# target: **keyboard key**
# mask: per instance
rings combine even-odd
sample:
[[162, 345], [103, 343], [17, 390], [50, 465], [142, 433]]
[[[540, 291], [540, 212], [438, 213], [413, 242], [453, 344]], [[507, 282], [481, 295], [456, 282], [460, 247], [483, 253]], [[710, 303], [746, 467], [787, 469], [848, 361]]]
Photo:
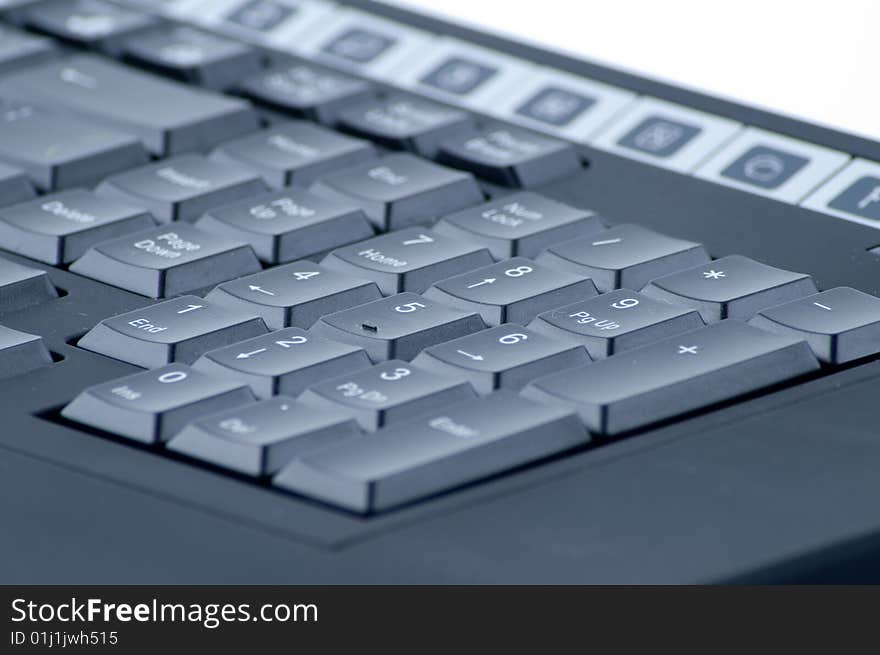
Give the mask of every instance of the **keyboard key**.
[[476, 396], [469, 383], [455, 380], [428, 372], [399, 360], [391, 360], [358, 372], [344, 375], [312, 386], [300, 395], [299, 400], [305, 404], [333, 413], [353, 417], [363, 429], [372, 432], [384, 426], [436, 410], [441, 407], [466, 400]]
[[594, 234], [604, 229], [603, 223], [594, 212], [575, 208], [532, 192], [519, 192], [443, 217], [433, 229], [441, 234], [478, 243], [487, 247], [497, 260], [516, 256], [535, 257], [546, 247], [552, 244], [569, 241], [580, 236]]
[[532, 188], [543, 185], [553, 180], [572, 175], [581, 169], [581, 163], [574, 147], [566, 142], [515, 128], [497, 127], [477, 133], [466, 133], [444, 141], [439, 148], [438, 161], [456, 168], [467, 170], [491, 182], [517, 188]]
[[737, 321], [724, 321], [644, 347], [628, 351], [583, 367], [570, 369], [535, 381], [522, 392], [526, 397], [542, 402], [556, 402], [575, 408], [590, 431], [597, 434], [614, 435], [699, 409], [777, 384], [817, 370], [819, 366], [806, 342], [785, 336], [774, 335]]
[[147, 163], [149, 158], [141, 143], [134, 137], [116, 132], [67, 116], [59, 116], [31, 105], [0, 101], [0, 158], [26, 172], [35, 186], [44, 191], [67, 189], [80, 186], [91, 186], [110, 174]]
[[263, 193], [266, 187], [257, 175], [239, 167], [210, 160], [199, 155], [190, 154], [180, 156], [110, 177], [95, 189], [98, 194], [148, 208], [160, 222], [194, 220], [208, 210], [237, 201], [243, 198]]
[[196, 296], [182, 296], [103, 320], [77, 342], [79, 347], [146, 368], [158, 367], [173, 362], [192, 364], [206, 351], [268, 332], [261, 318], [231, 312]]
[[264, 476], [273, 474], [294, 459], [335, 443], [361, 434], [353, 420], [321, 412], [283, 396], [262, 401], [255, 404], [232, 409], [198, 419], [187, 426], [167, 444], [167, 449], [251, 476]]
[[9, 328], [4, 326], [0, 326], [0, 378], [7, 378], [29, 372], [52, 363], [52, 358], [41, 337]]
[[363, 304], [381, 298], [381, 293], [374, 282], [341, 274], [318, 265], [310, 261], [301, 261], [273, 268], [221, 284], [206, 296], [209, 300], [239, 312], [260, 315], [271, 329], [278, 329], [289, 326], [308, 328], [322, 316]]
[[710, 261], [709, 255], [700, 244], [670, 237], [636, 225], [624, 224], [591, 237], [578, 239], [552, 245], [537, 257], [537, 261], [552, 268], [569, 271], [593, 279], [598, 289], [603, 293], [622, 288], [639, 291], [654, 278]]
[[516, 323], [525, 324], [535, 317], [538, 313], [597, 295], [596, 287], [591, 280], [565, 272], [552, 270], [523, 258], [514, 258], [435, 283], [424, 295], [429, 298], [453, 307], [478, 312], [489, 325], [498, 325], [502, 323]]
[[157, 20], [149, 15], [136, 12], [103, 0], [52, 0], [39, 3], [22, 11], [20, 20], [28, 27], [80, 46], [103, 50], [118, 55], [120, 42], [124, 37], [157, 24]]
[[279, 189], [294, 184], [305, 186], [326, 174], [375, 159], [376, 155], [374, 147], [366, 141], [349, 137], [304, 121], [291, 121], [278, 124], [254, 134], [224, 143], [211, 154], [212, 159], [234, 163], [258, 173], [271, 188]]
[[413, 224], [431, 222], [438, 217], [483, 202], [483, 195], [474, 178], [469, 174], [447, 168], [408, 154], [397, 154], [385, 157], [375, 163], [369, 162], [328, 176], [315, 183], [313, 190], [322, 196], [347, 199], [363, 207], [377, 228], [384, 231], [404, 228]]
[[410, 151], [431, 159], [437, 155], [439, 143], [473, 126], [473, 118], [466, 112], [426, 100], [407, 96], [395, 95], [388, 98], [361, 103], [342, 110], [337, 117], [337, 128], [371, 140], [390, 148]]
[[317, 255], [330, 249], [371, 237], [375, 232], [361, 209], [350, 204], [319, 197], [303, 189], [290, 188], [256, 196], [209, 211], [196, 222], [196, 226], [210, 233], [222, 235], [251, 244], [260, 260], [272, 264], [283, 263]]
[[739, 255], [732, 255], [707, 264], [655, 279], [642, 290], [645, 295], [663, 301], [682, 304], [697, 309], [707, 323], [729, 318], [746, 320], [762, 309], [816, 293], [817, 289], [810, 276], [773, 267]]
[[208, 149], [224, 141], [258, 129], [257, 114], [246, 101], [225, 97], [170, 81], [91, 55], [76, 55], [4, 77], [0, 82], [0, 97], [41, 106], [56, 112], [82, 116], [110, 129], [117, 129], [138, 137], [152, 154], [166, 156], [187, 151]]
[[195, 363], [194, 368], [208, 374], [234, 378], [248, 384], [258, 398], [266, 398], [277, 394], [298, 395], [306, 388], [323, 380], [370, 367], [372, 363], [363, 349], [351, 345], [326, 340], [296, 327], [290, 327], [207, 352]]
[[633, 291], [622, 289], [539, 314], [528, 326], [534, 330], [550, 337], [584, 345], [593, 359], [601, 359], [620, 352], [648, 344], [704, 326], [698, 311], [653, 299]]
[[44, 196], [39, 199], [0, 209], [0, 247], [28, 257], [54, 265], [67, 264], [82, 256], [88, 248], [99, 242], [155, 226], [153, 218], [143, 210], [98, 197], [84, 190], [73, 190]]
[[381, 511], [530, 463], [586, 443], [590, 439], [573, 414], [561, 408], [536, 404], [502, 390], [488, 397], [464, 402], [438, 410], [421, 418], [384, 430], [367, 438], [341, 443], [294, 461], [282, 470], [273, 480], [276, 486], [358, 512]]
[[174, 78], [216, 90], [226, 90], [245, 76], [259, 71], [261, 67], [260, 56], [256, 50], [240, 42], [184, 26], [163, 27], [132, 36], [124, 41], [121, 48], [124, 59], [132, 63]]
[[749, 322], [754, 326], [770, 331], [806, 340], [819, 360], [830, 364], [843, 364], [864, 357], [880, 353], [880, 300], [876, 297], [848, 287], [840, 287], [761, 311]]
[[335, 250], [324, 258], [322, 265], [344, 273], [373, 280], [377, 283], [383, 294], [390, 295], [404, 291], [423, 292], [434, 282], [459, 272], [484, 266], [493, 261], [487, 248], [439, 235], [424, 229], [414, 227], [375, 237], [366, 241]]
[[45, 271], [24, 266], [0, 257], [0, 313], [12, 312], [43, 303], [59, 296]]
[[179, 224], [172, 227], [162, 226], [103, 242], [92, 247], [70, 267], [71, 271], [145, 296], [155, 298], [168, 297], [209, 287], [231, 279], [259, 271], [261, 266], [251, 248], [247, 245], [207, 233], [187, 224]]
[[505, 324], [427, 348], [412, 361], [414, 365], [438, 374], [466, 380], [481, 394], [487, 394], [498, 388], [519, 389], [532, 380], [565, 368], [586, 364], [591, 360], [584, 347], [554, 340], [531, 330], [515, 324]]
[[19, 169], [0, 163], [0, 206], [13, 205], [35, 197], [36, 194], [27, 176]]
[[41, 63], [55, 56], [57, 51], [52, 41], [47, 38], [26, 33], [7, 26], [0, 25], [0, 74], [4, 74], [16, 69]]
[[374, 362], [396, 359], [410, 360], [426, 347], [481, 330], [486, 326], [478, 314], [451, 308], [419, 295], [406, 292], [322, 317], [311, 329], [314, 333], [327, 338], [363, 347]]
[[330, 125], [334, 122], [337, 114], [343, 107], [371, 98], [373, 94], [373, 88], [368, 82], [315, 65], [302, 63], [277, 64], [269, 69], [245, 78], [236, 90], [256, 102], [286, 114], [310, 119]]
[[190, 422], [201, 416], [251, 402], [253, 397], [248, 388], [233, 381], [206, 376], [182, 364], [172, 364], [153, 370], [141, 372], [91, 387], [82, 392], [62, 410], [62, 416], [71, 421], [89, 426], [115, 435], [150, 444], [167, 441]]

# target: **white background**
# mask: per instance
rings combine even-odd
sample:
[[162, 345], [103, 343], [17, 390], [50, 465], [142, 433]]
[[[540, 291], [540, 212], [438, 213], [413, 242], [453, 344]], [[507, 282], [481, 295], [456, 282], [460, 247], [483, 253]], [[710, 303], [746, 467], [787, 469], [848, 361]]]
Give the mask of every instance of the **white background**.
[[395, 0], [389, 3], [407, 7], [570, 54], [742, 102], [880, 140], [880, 0], [728, 0], [724, 2], [679, 0]]

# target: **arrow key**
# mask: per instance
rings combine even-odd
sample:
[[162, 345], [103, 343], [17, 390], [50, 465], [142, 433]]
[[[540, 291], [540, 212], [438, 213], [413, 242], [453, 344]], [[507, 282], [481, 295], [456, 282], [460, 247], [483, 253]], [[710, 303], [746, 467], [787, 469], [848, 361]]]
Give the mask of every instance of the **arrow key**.
[[506, 324], [427, 348], [413, 360], [414, 364], [426, 370], [468, 381], [480, 394], [487, 394], [499, 388], [520, 389], [532, 380], [559, 370], [588, 363], [591, 359], [583, 346], [558, 341], [518, 325]]
[[333, 271], [309, 261], [301, 261], [270, 269], [221, 284], [208, 294], [207, 299], [235, 310], [260, 314], [270, 328], [275, 329], [290, 326], [308, 328], [322, 316], [346, 309], [381, 298], [381, 294], [375, 282], [354, 277]]
[[360, 347], [327, 340], [296, 327], [290, 327], [207, 352], [194, 365], [195, 369], [211, 375], [235, 379], [248, 384], [258, 398], [266, 398], [276, 394], [297, 395], [309, 386], [326, 379], [370, 367], [371, 363], [365, 351]]
[[425, 293], [425, 297], [459, 308], [479, 312], [488, 325], [498, 325], [506, 322], [525, 324], [538, 313], [597, 295], [595, 284], [589, 279], [566, 272], [552, 270], [525, 258], [513, 258], [482, 268], [437, 282]]

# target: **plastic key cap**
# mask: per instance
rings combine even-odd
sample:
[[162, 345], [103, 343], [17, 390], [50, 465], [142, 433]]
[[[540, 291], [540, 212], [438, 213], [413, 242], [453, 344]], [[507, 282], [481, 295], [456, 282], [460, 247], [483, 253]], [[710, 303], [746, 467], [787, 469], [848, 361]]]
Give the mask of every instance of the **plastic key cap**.
[[541, 312], [597, 295], [596, 287], [591, 280], [570, 273], [554, 271], [525, 258], [513, 258], [438, 282], [425, 292], [425, 297], [456, 307], [479, 312], [487, 324], [516, 323], [525, 324]]
[[363, 347], [375, 363], [390, 359], [402, 359], [409, 360], [416, 356], [423, 348], [484, 329], [485, 324], [478, 314], [452, 308], [413, 293], [403, 293], [322, 317], [311, 329], [315, 334]]
[[254, 477], [272, 475], [292, 460], [343, 440], [357, 437], [361, 434], [353, 420], [321, 412], [283, 396], [228, 410], [197, 419], [182, 430], [167, 445], [167, 449]]
[[201, 416], [253, 401], [253, 396], [247, 387], [232, 381], [206, 376], [182, 364], [172, 364], [157, 369], [136, 373], [129, 376], [91, 387], [82, 392], [62, 410], [62, 416], [69, 420], [96, 428], [115, 435], [146, 443], [155, 443], [167, 441], [191, 421]]
[[328, 380], [312, 386], [299, 396], [300, 401], [315, 408], [353, 417], [364, 430], [373, 431], [392, 423], [404, 420], [471, 398], [475, 395], [473, 388], [466, 382], [455, 380], [429, 372], [399, 360], [391, 360], [367, 369]]
[[409, 154], [395, 154], [324, 177], [313, 185], [313, 190], [321, 195], [334, 198], [345, 198], [363, 207], [371, 220], [381, 231], [399, 229], [418, 223], [428, 223], [442, 215], [480, 203], [484, 199], [473, 175], [441, 166]]
[[52, 358], [41, 337], [16, 330], [0, 325], [0, 378], [6, 378], [29, 372], [52, 363]]
[[140, 141], [132, 136], [117, 132], [68, 116], [56, 115], [33, 105], [0, 101], [0, 159], [20, 168], [27, 173], [34, 185], [41, 190], [49, 191], [96, 184], [110, 174], [147, 163], [149, 158]]
[[259, 271], [261, 265], [248, 245], [204, 232], [188, 224], [178, 224], [173, 226], [161, 226], [103, 242], [92, 247], [70, 267], [70, 271], [152, 298], [168, 297], [209, 287], [231, 279]]
[[367, 438], [345, 442], [296, 460], [283, 469], [273, 480], [276, 486], [333, 504], [352, 511], [365, 513], [381, 511], [499, 473], [587, 443], [589, 438], [573, 413], [562, 408], [535, 404], [504, 390], [490, 396], [449, 406], [422, 417], [379, 432]]
[[259, 195], [210, 210], [196, 221], [196, 226], [205, 231], [249, 243], [262, 261], [274, 264], [315, 256], [328, 250], [374, 236], [374, 230], [363, 211], [349, 203], [322, 198], [300, 188], [290, 188]]
[[337, 117], [337, 128], [391, 148], [410, 151], [428, 158], [435, 158], [440, 142], [472, 127], [473, 119], [467, 112], [415, 97], [395, 95], [387, 98], [360, 103], [342, 110]]
[[518, 390], [533, 379], [567, 368], [588, 363], [590, 358], [583, 346], [561, 342], [515, 324], [505, 324], [427, 348], [413, 360], [414, 364], [426, 370], [468, 381], [479, 393], [487, 394], [498, 388]]
[[231, 312], [196, 296], [183, 296], [138, 309], [103, 320], [77, 342], [79, 347], [146, 368], [161, 366], [171, 362], [192, 363], [206, 351], [267, 332], [264, 322], [258, 317]]
[[157, 19], [146, 14], [140, 13], [103, 0], [50, 0], [29, 7], [19, 13], [19, 19], [28, 27], [80, 46], [103, 50], [118, 55], [120, 41], [129, 35], [157, 24]]
[[761, 311], [749, 322], [754, 326], [770, 331], [805, 339], [810, 345], [814, 353], [821, 361], [831, 364], [843, 364], [864, 357], [880, 353], [880, 298], [846, 287], [839, 287], [833, 289]]
[[345, 106], [372, 97], [374, 88], [367, 82], [323, 67], [310, 64], [292, 62], [276, 64], [271, 68], [245, 78], [237, 88], [238, 92], [261, 104], [284, 113], [315, 120], [324, 123], [333, 123], [338, 112]]
[[76, 55], [18, 72], [0, 79], [0, 97], [44, 106], [52, 110], [82, 116], [104, 126], [137, 136], [152, 154], [165, 156], [186, 151], [206, 149], [258, 128], [258, 117], [247, 101], [225, 97], [170, 81], [91, 55]]
[[487, 180], [506, 186], [521, 188], [533, 188], [575, 173], [581, 169], [581, 163], [574, 147], [566, 142], [516, 128], [496, 127], [477, 133], [467, 133], [445, 140], [439, 147], [438, 161], [460, 169], [467, 170]]
[[297, 395], [309, 386], [326, 379], [367, 368], [372, 365], [364, 349], [347, 344], [326, 340], [299, 328], [290, 327], [206, 352], [194, 363], [194, 368], [209, 374], [235, 378], [249, 385], [257, 397], [264, 398], [277, 394]]
[[352, 275], [371, 279], [377, 283], [382, 293], [389, 295], [404, 291], [423, 292], [435, 281], [446, 278], [460, 271], [474, 269], [492, 263], [492, 258], [487, 249], [481, 246], [443, 236], [427, 230], [414, 227], [379, 236], [369, 240], [334, 250], [323, 259], [322, 264], [328, 268]]
[[536, 261], [559, 270], [566, 270], [593, 279], [600, 292], [607, 292], [621, 288], [640, 290], [652, 279], [710, 261], [710, 257], [701, 244], [670, 237], [636, 225], [623, 224], [589, 237], [581, 238], [552, 245], [537, 257]]
[[26, 33], [7, 26], [0, 25], [0, 74], [7, 73], [18, 68], [40, 63], [54, 56], [57, 51], [53, 42], [47, 38]]
[[148, 208], [159, 221], [164, 222], [189, 220], [193, 221], [206, 211], [265, 191], [266, 187], [257, 175], [241, 167], [210, 160], [199, 155], [189, 154], [180, 156], [110, 177], [95, 189], [98, 194]]
[[539, 314], [528, 326], [534, 330], [550, 337], [584, 345], [594, 359], [601, 359], [622, 351], [645, 345], [678, 334], [702, 327], [704, 323], [697, 311], [650, 298], [633, 291], [622, 289]]
[[35, 197], [36, 193], [27, 176], [19, 169], [0, 163], [0, 206], [12, 205]]
[[126, 39], [121, 47], [123, 58], [136, 65], [188, 82], [216, 90], [226, 90], [245, 76], [260, 71], [260, 56], [256, 50], [242, 43], [185, 26], [164, 26], [145, 33], [136, 34]]
[[295, 184], [304, 186], [329, 173], [375, 159], [377, 155], [374, 147], [368, 142], [341, 134], [305, 121], [289, 121], [274, 125], [257, 133], [226, 142], [217, 148], [211, 155], [212, 159], [234, 163], [258, 173], [270, 187], [278, 189]]
[[478, 243], [487, 247], [497, 260], [516, 256], [535, 257], [546, 247], [554, 243], [567, 242], [585, 235], [598, 233], [604, 229], [603, 223], [594, 212], [575, 208], [532, 192], [524, 191], [505, 196], [482, 205], [451, 214], [442, 218], [434, 228], [437, 233]]
[[308, 328], [322, 316], [381, 298], [381, 293], [374, 282], [345, 275], [325, 268], [310, 261], [301, 261], [273, 268], [221, 284], [206, 296], [209, 300], [238, 311], [257, 314], [263, 317], [267, 325], [273, 329], [289, 326]]
[[45, 271], [18, 264], [0, 257], [0, 313], [6, 313], [16, 311], [54, 299], [58, 294]]
[[70, 263], [84, 254], [87, 249], [96, 243], [154, 226], [155, 222], [148, 212], [118, 202], [100, 198], [85, 190], [72, 190], [44, 196], [40, 199], [0, 209], [0, 246], [16, 253], [54, 265]]
[[524, 396], [538, 401], [560, 403], [575, 408], [590, 431], [599, 434], [613, 435], [716, 404], [817, 370], [819, 365], [805, 341], [773, 334], [737, 321], [723, 321], [647, 346], [628, 351], [583, 367], [570, 369], [537, 380], [523, 390]]
[[697, 267], [655, 279], [642, 290], [645, 295], [664, 301], [682, 304], [697, 309], [707, 323], [728, 318], [747, 320], [762, 309], [815, 293], [817, 289], [810, 276], [773, 267], [739, 255], [732, 255]]

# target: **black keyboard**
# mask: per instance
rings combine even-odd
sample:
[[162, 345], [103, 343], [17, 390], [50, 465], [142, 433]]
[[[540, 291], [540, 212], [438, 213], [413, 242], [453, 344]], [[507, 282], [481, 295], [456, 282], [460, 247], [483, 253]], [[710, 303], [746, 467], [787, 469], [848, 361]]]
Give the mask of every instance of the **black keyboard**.
[[[880, 531], [880, 519], [849, 502], [879, 489], [877, 481], [841, 481], [856, 460], [880, 456], [880, 442], [855, 389], [880, 377], [880, 248], [880, 145], [500, 42], [484, 43], [459, 29], [367, 3], [248, 1], [51, 0], [6, 3], [0, 37], [0, 397], [8, 428], [0, 441], [0, 463], [25, 455], [121, 487], [309, 544], [385, 543], [392, 550], [397, 529], [411, 549], [435, 530], [450, 530], [460, 551], [446, 545], [453, 576], [403, 558], [402, 570], [370, 548], [356, 557], [381, 580], [478, 580], [465, 551], [495, 517], [509, 541], [489, 580], [528, 580], [512, 563], [538, 560], [548, 569], [535, 580], [569, 579], [732, 579]], [[850, 422], [822, 440], [784, 410], [825, 400]], [[834, 494], [851, 523], [786, 526], [793, 516], [809, 516], [813, 483]], [[639, 554], [664, 532], [656, 512], [665, 506], [680, 564], [669, 569]], [[151, 551], [174, 547], [174, 529], [158, 520]], [[739, 533], [743, 547], [715, 542], [702, 528], [719, 524], [724, 541]], [[340, 564], [342, 581], [371, 579]], [[750, 437], [715, 437], [733, 423]], [[332, 580], [334, 575], [291, 573], [295, 580]], [[70, 506], [90, 502], [70, 488]]]

